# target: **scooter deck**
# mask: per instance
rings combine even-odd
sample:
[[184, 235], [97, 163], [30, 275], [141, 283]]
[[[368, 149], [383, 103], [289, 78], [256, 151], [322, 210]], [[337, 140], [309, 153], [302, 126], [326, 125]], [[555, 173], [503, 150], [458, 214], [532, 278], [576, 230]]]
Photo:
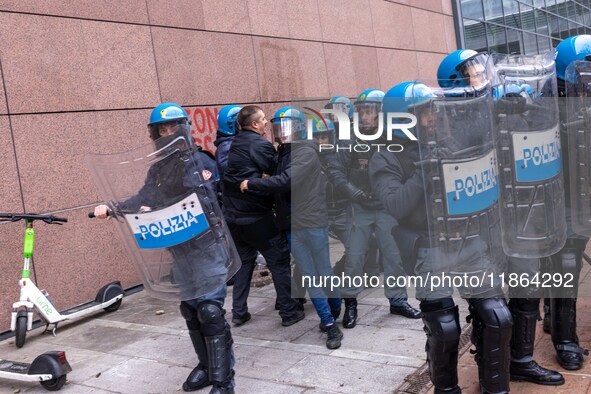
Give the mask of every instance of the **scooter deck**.
[[16, 362], [5, 360], [1, 360], [0, 358], [0, 371], [5, 372], [15, 373], [22, 374], [26, 375], [28, 372], [31, 365], [32, 364], [20, 362]]
[[95, 301], [91, 301], [93, 302], [86, 303], [73, 308], [61, 313], [64, 316], [66, 316], [74, 314], [89, 308], [92, 307], [100, 305], [101, 303]]

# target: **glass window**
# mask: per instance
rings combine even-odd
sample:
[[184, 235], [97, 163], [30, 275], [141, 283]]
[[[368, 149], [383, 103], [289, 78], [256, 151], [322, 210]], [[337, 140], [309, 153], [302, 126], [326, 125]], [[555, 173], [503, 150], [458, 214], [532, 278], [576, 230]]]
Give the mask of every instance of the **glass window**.
[[519, 12], [518, 6], [518, 2], [515, 0], [502, 0], [504, 12], [505, 14], [506, 15]]
[[559, 22], [559, 18], [557, 16], [550, 14], [547, 15], [548, 19], [548, 25], [551, 37], [560, 38]]
[[550, 33], [548, 24], [547, 13], [544, 12], [536, 9], [534, 12], [536, 31], [537, 34], [549, 35]]
[[583, 24], [583, 16], [586, 10], [583, 6], [579, 4], [575, 4], [574, 7], [574, 15], [571, 15], [570, 19], [577, 22], [579, 24]]
[[508, 53], [508, 49], [506, 41], [505, 29], [504, 27], [490, 24], [486, 25], [487, 30], [488, 52], [493, 53], [493, 52], [502, 53]]
[[534, 0], [533, 5], [537, 8], [544, 8], [545, 6], [545, 0]]
[[583, 15], [583, 23], [585, 26], [585, 31], [589, 31], [589, 26], [591, 26], [591, 13], [590, 11], [586, 11]]
[[577, 35], [578, 33], [578, 24], [575, 23], [571, 21], [569, 21], [569, 37], [572, 36]]
[[541, 36], [537, 36], [538, 51], [539, 49], [540, 53], [542, 53], [546, 52], [551, 48], [551, 44], [550, 39]]
[[511, 27], [521, 29], [521, 19], [519, 13], [518, 3], [513, 0], [503, 0], [503, 6], [505, 17], [505, 25]]
[[563, 39], [570, 37], [568, 22], [566, 19], [559, 18], [559, 30], [560, 38]]
[[538, 52], [537, 41], [537, 37], [533, 34], [523, 32], [523, 39], [524, 49], [523, 54], [528, 55], [533, 54], [537, 54]]
[[483, 1], [485, 19], [488, 21], [493, 21], [497, 23], [503, 24], [502, 20], [503, 16], [503, 12], [502, 3], [497, 1], [488, 1], [484, 2]]
[[507, 38], [508, 50], [509, 54], [517, 54], [522, 53], [523, 44], [522, 43], [521, 32], [516, 30], [511, 29], [507, 29], [506, 34], [507, 32]]
[[484, 20], [483, 13], [483, 8], [481, 0], [462, 0], [461, 5], [462, 17], [469, 18], [479, 20]]
[[483, 51], [487, 51], [488, 46], [487, 41], [487, 36], [485, 24], [486, 23], [469, 20], [467, 25], [465, 20], [464, 27], [465, 47], [472, 49], [478, 52]]

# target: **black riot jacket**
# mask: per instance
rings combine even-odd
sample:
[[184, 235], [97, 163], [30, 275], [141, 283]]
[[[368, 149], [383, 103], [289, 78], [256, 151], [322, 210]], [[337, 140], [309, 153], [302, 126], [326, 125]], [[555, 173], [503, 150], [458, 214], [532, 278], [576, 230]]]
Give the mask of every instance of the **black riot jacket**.
[[426, 211], [423, 180], [419, 170], [415, 170], [415, 162], [419, 161], [418, 143], [407, 143], [402, 152], [394, 153], [383, 151], [374, 154], [369, 164], [369, 174], [375, 196], [383, 205], [387, 212], [396, 218], [401, 226], [411, 229], [422, 230], [428, 230]]
[[270, 175], [274, 173], [276, 165], [277, 154], [272, 144], [265, 138], [250, 130], [243, 130], [235, 136], [228, 154], [228, 161], [223, 181], [223, 202], [225, 209], [226, 221], [241, 224], [251, 224], [272, 213], [273, 203], [273, 196], [259, 193], [241, 193], [239, 184], [245, 179], [260, 178], [265, 174]]

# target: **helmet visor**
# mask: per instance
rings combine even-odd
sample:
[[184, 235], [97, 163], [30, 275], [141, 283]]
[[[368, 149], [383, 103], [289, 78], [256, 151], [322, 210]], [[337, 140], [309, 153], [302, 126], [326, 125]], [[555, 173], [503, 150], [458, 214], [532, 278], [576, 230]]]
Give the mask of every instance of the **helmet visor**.
[[[328, 109], [332, 109], [337, 110], [344, 113], [345, 114], [349, 117], [350, 116], [351, 106], [350, 104], [346, 103], [338, 102], [334, 102], [336, 103], [330, 103], [326, 105], [327, 110]], [[338, 120], [335, 115], [330, 114], [330, 117], [333, 122], [337, 122]]]
[[182, 137], [186, 139], [189, 144], [193, 144], [193, 139], [190, 125], [186, 119], [179, 119], [173, 121], [154, 124], [148, 126], [151, 139], [155, 142], [158, 149], [159, 149], [168, 144], [169, 142], [178, 137]]
[[335, 134], [334, 130], [327, 130], [329, 131], [314, 132], [313, 134], [313, 138], [319, 142], [321, 144], [334, 144], [334, 138]]
[[358, 115], [359, 125], [361, 129], [365, 130], [369, 130], [378, 127], [379, 123], [379, 114], [382, 108], [382, 102], [368, 102], [364, 101], [362, 102], [357, 102], [355, 105]]
[[294, 132], [296, 132], [296, 128], [295, 126], [296, 122], [292, 119], [288, 118], [283, 118], [272, 121], [272, 129], [275, 141], [279, 143], [288, 143], [292, 142], [292, 137]]
[[481, 53], [461, 63], [457, 68], [466, 86], [470, 86], [476, 89], [482, 88], [489, 83], [487, 69], [488, 56]]

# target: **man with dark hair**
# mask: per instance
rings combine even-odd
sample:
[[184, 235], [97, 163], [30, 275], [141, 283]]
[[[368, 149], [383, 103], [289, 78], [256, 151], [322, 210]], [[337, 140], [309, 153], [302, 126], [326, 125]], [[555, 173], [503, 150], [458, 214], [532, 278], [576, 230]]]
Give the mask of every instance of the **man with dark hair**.
[[233, 295], [233, 323], [238, 326], [247, 322], [251, 317], [247, 305], [250, 284], [258, 251], [263, 255], [271, 272], [277, 296], [277, 302], [283, 326], [290, 326], [303, 319], [305, 315], [297, 301], [291, 298], [290, 253], [285, 235], [281, 234], [276, 225], [273, 210], [274, 196], [257, 193], [241, 193], [240, 188], [241, 182], [246, 179], [257, 178], [274, 173], [277, 157], [274, 146], [264, 136], [266, 126], [268, 122], [262, 109], [258, 106], [250, 105], [242, 108], [237, 117], [237, 122], [241, 130], [234, 139], [228, 155], [228, 163], [223, 182], [223, 200], [227, 222], [243, 265], [235, 276]]

